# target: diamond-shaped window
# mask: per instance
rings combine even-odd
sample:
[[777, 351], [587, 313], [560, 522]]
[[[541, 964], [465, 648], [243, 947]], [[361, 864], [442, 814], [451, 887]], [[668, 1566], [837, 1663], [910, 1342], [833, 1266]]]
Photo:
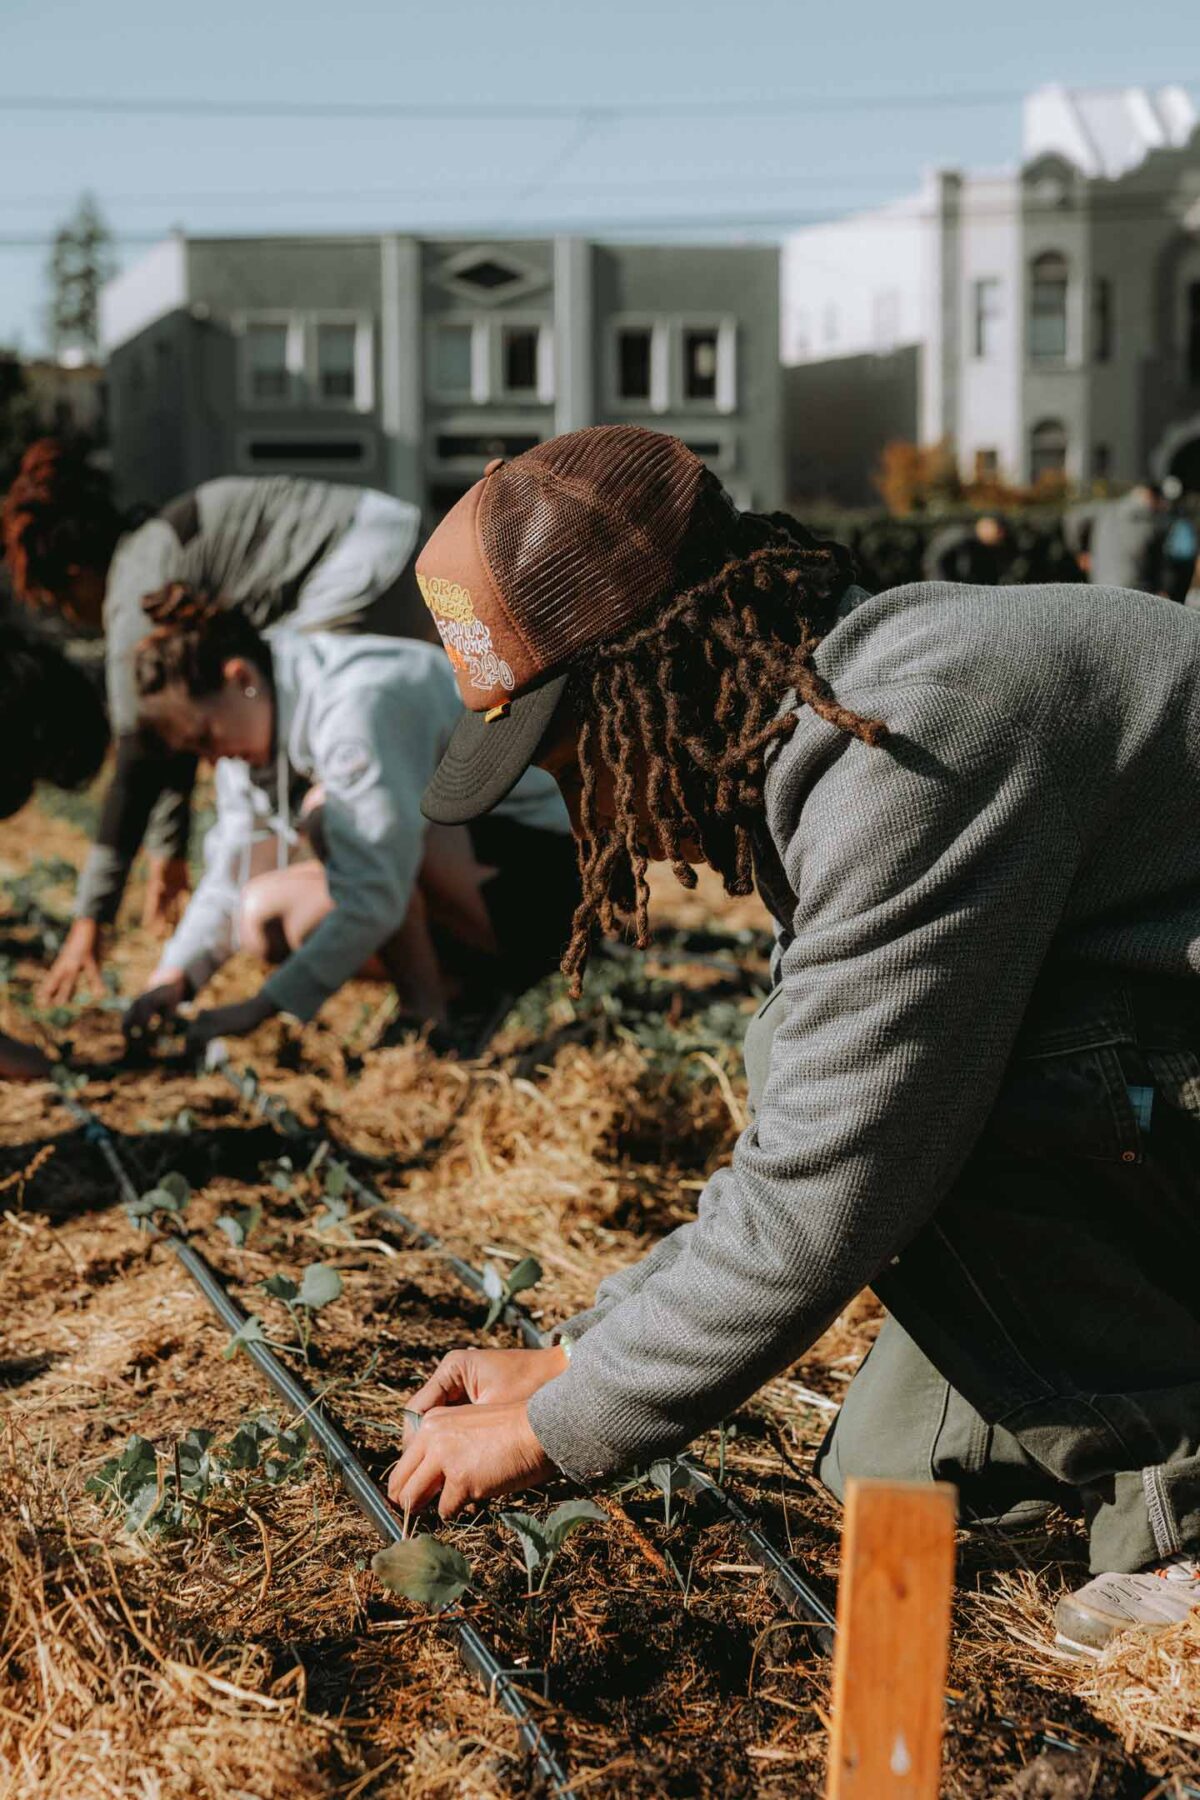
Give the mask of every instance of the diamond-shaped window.
[[522, 271], [491, 258], [483, 258], [464, 266], [458, 267], [454, 272], [454, 281], [488, 291], [495, 291], [523, 280]]

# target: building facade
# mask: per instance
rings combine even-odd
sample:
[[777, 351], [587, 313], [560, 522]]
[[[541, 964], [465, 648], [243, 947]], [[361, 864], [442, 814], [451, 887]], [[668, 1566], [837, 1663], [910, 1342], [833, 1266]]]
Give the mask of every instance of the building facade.
[[991, 474], [1020, 485], [1059, 475], [1078, 488], [1177, 473], [1191, 490], [1200, 490], [1200, 126], [1183, 89], [1072, 92], [1055, 86], [1033, 93], [1025, 103], [1023, 160], [1015, 172], [980, 174], [945, 169], [929, 177], [919, 197], [795, 235], [783, 250], [782, 341], [793, 411], [822, 363], [845, 362], [841, 404], [864, 415], [864, 441], [870, 441], [870, 388], [862, 364], [915, 347], [921, 368], [908, 435], [914, 442], [952, 442], [963, 478]]
[[778, 250], [772, 246], [691, 248], [601, 244], [574, 237], [498, 242], [406, 236], [224, 239], [174, 236], [106, 286], [101, 313], [108, 368], [112, 468], [122, 500], [155, 503], [220, 474], [304, 473], [379, 487], [441, 515], [497, 455], [512, 455], [560, 432], [596, 423], [635, 422], [677, 434], [705, 459], [742, 503], [773, 507], [782, 497]]

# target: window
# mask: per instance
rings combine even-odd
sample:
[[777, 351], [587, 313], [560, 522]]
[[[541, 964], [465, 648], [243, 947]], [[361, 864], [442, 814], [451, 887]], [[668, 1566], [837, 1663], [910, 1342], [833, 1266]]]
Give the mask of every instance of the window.
[[474, 327], [470, 323], [439, 324], [433, 330], [431, 356], [431, 384], [436, 394], [451, 397], [469, 397], [472, 392], [473, 348]]
[[1109, 362], [1114, 354], [1115, 323], [1114, 302], [1114, 284], [1108, 277], [1096, 278], [1093, 289], [1093, 354], [1096, 362]]
[[540, 332], [537, 327], [503, 326], [501, 336], [501, 384], [504, 391], [512, 395], [536, 395], [538, 390], [538, 372]]
[[1189, 284], [1187, 292], [1187, 370], [1189, 382], [1195, 385], [1200, 384], [1200, 281], [1194, 281]]
[[320, 398], [325, 401], [354, 403], [356, 396], [357, 327], [353, 324], [323, 323], [317, 326], [317, 390]]
[[363, 433], [331, 433], [325, 436], [264, 432], [251, 433], [238, 439], [237, 466], [248, 472], [286, 472], [298, 470], [310, 475], [327, 473], [333, 477], [364, 473], [373, 467], [375, 459], [374, 441]]
[[616, 336], [616, 394], [620, 400], [649, 402], [652, 396], [653, 351], [653, 329], [647, 325], [618, 328]]
[[999, 460], [998, 451], [994, 448], [978, 448], [974, 454], [974, 478], [977, 483], [995, 482], [999, 474]]
[[1067, 352], [1068, 267], [1065, 258], [1056, 253], [1047, 253], [1035, 259], [1032, 266], [1029, 351], [1031, 358], [1038, 360], [1064, 360]]
[[718, 335], [716, 329], [685, 329], [683, 336], [683, 398], [693, 401], [714, 401], [717, 397], [718, 362]]
[[1067, 435], [1065, 427], [1059, 420], [1043, 420], [1033, 427], [1030, 440], [1030, 476], [1033, 483], [1064, 474], [1066, 465]]
[[1092, 457], [1092, 478], [1097, 481], [1106, 479], [1111, 473], [1111, 448], [1109, 444], [1102, 442], [1098, 442], [1093, 446]]
[[245, 349], [248, 393], [252, 400], [260, 402], [287, 402], [291, 396], [291, 379], [288, 360], [288, 328], [286, 324], [262, 323], [248, 325], [245, 335]]
[[514, 457], [536, 446], [542, 440], [535, 434], [485, 432], [481, 433], [449, 432], [439, 434], [434, 442], [438, 460], [451, 462], [465, 459], [484, 463], [496, 457]]
[[974, 281], [972, 292], [972, 341], [974, 359], [986, 360], [995, 355], [998, 345], [998, 329], [1000, 316], [1001, 282], [999, 278], [987, 277]]

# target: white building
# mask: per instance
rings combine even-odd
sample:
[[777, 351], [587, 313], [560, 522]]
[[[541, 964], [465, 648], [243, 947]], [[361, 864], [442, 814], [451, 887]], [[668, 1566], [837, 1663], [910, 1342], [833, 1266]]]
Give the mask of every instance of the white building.
[[[1181, 88], [1075, 91], [1056, 86], [1036, 91], [1025, 102], [1022, 162], [1016, 171], [985, 173], [940, 169], [910, 199], [795, 234], [783, 250], [781, 328], [793, 416], [811, 394], [848, 409], [864, 486], [882, 441], [872, 421], [886, 416], [887, 435], [954, 443], [962, 474], [992, 470], [1017, 483], [1060, 471], [1078, 486], [1174, 471], [1200, 490], [1200, 132], [1194, 106]], [[906, 350], [919, 360], [908, 433], [896, 431], [896, 405], [881, 407], [889, 359]]]

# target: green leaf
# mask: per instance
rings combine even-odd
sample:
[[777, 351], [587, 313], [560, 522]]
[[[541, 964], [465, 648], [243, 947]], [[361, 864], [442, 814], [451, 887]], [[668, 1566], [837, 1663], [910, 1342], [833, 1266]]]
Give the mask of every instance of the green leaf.
[[251, 1315], [230, 1338], [222, 1352], [223, 1358], [228, 1360], [237, 1354], [238, 1350], [251, 1343], [266, 1342], [266, 1335], [259, 1319], [256, 1315]]
[[315, 1229], [320, 1233], [328, 1232], [342, 1225], [351, 1212], [351, 1207], [346, 1200], [333, 1196], [327, 1196], [324, 1201], [324, 1214], [315, 1222]]
[[577, 1499], [564, 1502], [557, 1507], [544, 1522], [542, 1527], [546, 1541], [551, 1551], [557, 1551], [576, 1528], [588, 1522], [607, 1523], [609, 1515], [599, 1506], [588, 1499]]
[[242, 1248], [262, 1218], [262, 1205], [256, 1201], [244, 1206], [235, 1208], [231, 1213], [220, 1215], [216, 1221], [217, 1227], [221, 1229], [235, 1248]]
[[347, 1191], [350, 1184], [350, 1171], [343, 1163], [331, 1159], [327, 1165], [324, 1182], [324, 1191], [327, 1196], [340, 1199]]
[[542, 1278], [544, 1271], [539, 1261], [534, 1256], [527, 1256], [512, 1270], [505, 1284], [507, 1298], [511, 1299], [518, 1294], [535, 1286]]
[[298, 1284], [289, 1277], [281, 1273], [276, 1273], [263, 1280], [260, 1284], [265, 1292], [271, 1297], [287, 1304], [296, 1299], [300, 1291]]
[[128, 1508], [124, 1522], [124, 1529], [128, 1532], [134, 1533], [145, 1528], [157, 1510], [160, 1499], [157, 1483], [151, 1482], [140, 1488], [134, 1496]]
[[651, 1464], [648, 1471], [648, 1477], [663, 1493], [665, 1526], [669, 1529], [671, 1521], [671, 1501], [675, 1494], [689, 1490], [695, 1485], [692, 1473], [681, 1465], [667, 1459], [660, 1459]]
[[303, 1272], [302, 1280], [298, 1293], [298, 1303], [312, 1310], [318, 1310], [339, 1297], [342, 1292], [342, 1282], [338, 1271], [329, 1265], [319, 1262], [307, 1266]]
[[372, 1568], [382, 1585], [420, 1605], [440, 1611], [456, 1602], [471, 1584], [471, 1567], [458, 1551], [427, 1534], [391, 1545], [375, 1554], [372, 1560]]
[[251, 1471], [259, 1467], [261, 1445], [274, 1437], [274, 1430], [259, 1421], [248, 1421], [241, 1424], [228, 1445], [227, 1458], [230, 1468], [241, 1471]]
[[166, 1192], [174, 1201], [177, 1209], [181, 1209], [188, 1201], [192, 1191], [189, 1183], [183, 1175], [176, 1171], [169, 1171], [161, 1177], [158, 1183], [158, 1189]]
[[527, 1573], [531, 1576], [550, 1553], [553, 1547], [539, 1522], [529, 1514], [506, 1512], [499, 1515], [499, 1522], [511, 1530], [517, 1537], [521, 1547]]
[[153, 1444], [135, 1433], [129, 1439], [121, 1455], [106, 1462], [85, 1484], [85, 1490], [103, 1497], [115, 1497], [123, 1502], [128, 1502], [134, 1494], [148, 1483], [157, 1484], [157, 1454]]

